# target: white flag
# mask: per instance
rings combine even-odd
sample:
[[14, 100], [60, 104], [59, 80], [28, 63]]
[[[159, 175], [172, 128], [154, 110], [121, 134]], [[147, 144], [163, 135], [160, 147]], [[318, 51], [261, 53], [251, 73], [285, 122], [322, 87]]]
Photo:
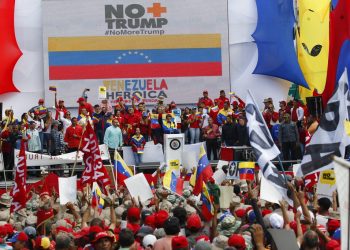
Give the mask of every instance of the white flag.
[[347, 71], [346, 68], [339, 82], [337, 90], [328, 102], [324, 113], [321, 118], [318, 129], [312, 137], [310, 143], [306, 146], [304, 155], [300, 167], [297, 172], [297, 176], [302, 176], [328, 169], [333, 168], [333, 161], [332, 159], [333, 155], [341, 157], [344, 157], [345, 151], [345, 147], [350, 144], [350, 137], [346, 135], [344, 124], [345, 120], [349, 120], [350, 104], [350, 97]]
[[349, 229], [350, 225], [349, 218], [350, 211], [349, 206], [349, 194], [350, 172], [350, 163], [338, 157], [334, 157], [334, 162], [333, 162], [336, 178], [336, 182], [338, 193], [339, 201], [339, 205], [341, 224], [341, 250], [350, 249], [349, 239], [350, 237], [349, 233], [350, 233]]
[[247, 126], [249, 129], [249, 136], [251, 145], [254, 149], [255, 154], [258, 164], [263, 154], [265, 159], [272, 160], [277, 157], [280, 153], [279, 149], [274, 143], [269, 130], [261, 113], [258, 108], [253, 96], [248, 89], [248, 93], [246, 101], [246, 116], [248, 121]]
[[273, 141], [270, 133], [264, 120], [262, 115], [259, 110], [250, 91], [248, 91], [246, 102], [246, 116], [248, 121], [247, 126], [248, 127], [250, 143], [253, 148], [255, 156], [264, 176], [283, 196], [290, 205], [293, 202], [288, 198], [287, 193], [288, 189], [284, 177], [280, 174], [278, 170], [274, 164], [270, 161], [275, 158], [281, 153]]

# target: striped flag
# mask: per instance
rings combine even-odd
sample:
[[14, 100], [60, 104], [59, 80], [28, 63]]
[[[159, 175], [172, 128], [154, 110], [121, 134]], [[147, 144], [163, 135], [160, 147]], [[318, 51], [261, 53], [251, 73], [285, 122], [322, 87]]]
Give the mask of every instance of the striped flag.
[[116, 151], [115, 150], [114, 165], [116, 173], [117, 183], [119, 183], [119, 185], [121, 185], [125, 186], [124, 181], [126, 179], [134, 175], [123, 159], [120, 154]]
[[57, 90], [56, 86], [51, 86], [50, 85], [49, 90], [52, 91], [56, 92]]
[[154, 182], [152, 181], [150, 186], [153, 194], [155, 193], [155, 189]]
[[94, 208], [98, 207], [97, 208], [100, 215], [104, 206], [104, 199], [102, 198], [102, 194], [101, 190], [99, 186], [96, 182], [94, 182], [92, 188], [92, 201], [91, 206]]
[[166, 172], [163, 178], [163, 186], [168, 189], [177, 194], [182, 195], [183, 191], [184, 180], [181, 178], [176, 176], [176, 174], [171, 170], [170, 170]]
[[176, 34], [178, 35], [146, 36], [108, 36], [48, 37], [49, 66], [49, 80], [65, 80], [119, 78], [126, 78], [135, 77], [139, 78], [154, 77], [185, 77], [208, 76], [222, 76], [222, 70], [221, 39], [221, 34]]
[[205, 150], [203, 145], [202, 143], [200, 150], [199, 160], [198, 165], [191, 181], [191, 183], [194, 183], [194, 187], [193, 192], [194, 195], [199, 195], [201, 192], [203, 184], [203, 180], [205, 182], [209, 180], [210, 176], [211, 178], [213, 174], [213, 172], [210, 164]]
[[214, 207], [212, 199], [209, 193], [209, 190], [206, 184], [206, 183], [203, 182], [203, 188], [201, 194], [202, 208], [202, 214], [204, 218], [206, 221], [210, 221], [213, 217], [214, 213]]
[[255, 162], [240, 162], [238, 166], [239, 170], [239, 175], [241, 180], [254, 180], [254, 176]]

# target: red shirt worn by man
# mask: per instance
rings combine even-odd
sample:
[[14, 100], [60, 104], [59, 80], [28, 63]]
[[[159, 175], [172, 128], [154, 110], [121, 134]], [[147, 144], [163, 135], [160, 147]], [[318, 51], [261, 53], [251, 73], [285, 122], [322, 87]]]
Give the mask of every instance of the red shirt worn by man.
[[77, 101], [78, 104], [79, 102], [79, 108], [78, 113], [81, 114], [81, 110], [85, 108], [87, 112], [88, 112], [91, 117], [94, 112], [94, 110], [93, 106], [89, 103], [87, 103], [83, 97], [80, 97]]
[[73, 126], [73, 125], [67, 128], [64, 140], [67, 142], [68, 146], [68, 148], [72, 149], [76, 149], [78, 148], [80, 143], [80, 139], [82, 135], [83, 130], [81, 126], [77, 124], [78, 125]]
[[213, 106], [214, 106], [214, 104], [212, 100], [208, 97], [208, 92], [209, 91], [205, 90], [203, 92], [203, 97], [199, 98], [198, 105], [198, 107], [200, 103], [204, 103], [205, 107], [206, 108], [208, 109], [209, 108]]
[[222, 90], [221, 89], [219, 98], [215, 99], [214, 102], [216, 102], [220, 110], [221, 109], [224, 107], [224, 103], [226, 102], [230, 102], [228, 98], [226, 97], [225, 92], [226, 91]]

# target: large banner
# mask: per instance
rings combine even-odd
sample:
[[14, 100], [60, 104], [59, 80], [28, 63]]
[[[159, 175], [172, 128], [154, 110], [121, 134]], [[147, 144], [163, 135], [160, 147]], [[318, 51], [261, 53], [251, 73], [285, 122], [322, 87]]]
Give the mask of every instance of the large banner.
[[[81, 163], [83, 159], [83, 155], [84, 155], [80, 150], [77, 157], [76, 151], [74, 152], [54, 156], [42, 154], [25, 151], [26, 158], [27, 162], [27, 166], [41, 166], [52, 165], [67, 164], [74, 163], [76, 160], [76, 156], [77, 158], [77, 163]], [[104, 144], [100, 145], [99, 146], [100, 152], [102, 160], [109, 160], [110, 158], [107, 146]], [[15, 153], [14, 162], [16, 166], [17, 166], [19, 159], [19, 154], [20, 150], [15, 149]]]
[[168, 0], [162, 0], [155, 2], [147, 0], [121, 0], [117, 2], [109, 0], [45, 0], [43, 4], [43, 38], [44, 48], [45, 94], [46, 102], [53, 102], [53, 94], [48, 91], [50, 85], [57, 86], [59, 98], [65, 99], [67, 106], [76, 106], [76, 100], [85, 88], [90, 88], [89, 99], [93, 104], [98, 101], [98, 86], [106, 86], [107, 98], [113, 103], [121, 96], [128, 102], [134, 96], [141, 96], [143, 101], [149, 104], [154, 103], [161, 96], [169, 100], [173, 100], [179, 103], [192, 103], [197, 101], [196, 97], [201, 96], [202, 90], [207, 89], [212, 97], [217, 97], [219, 89], [230, 90], [229, 73], [227, 0], [180, 0], [176, 1]]

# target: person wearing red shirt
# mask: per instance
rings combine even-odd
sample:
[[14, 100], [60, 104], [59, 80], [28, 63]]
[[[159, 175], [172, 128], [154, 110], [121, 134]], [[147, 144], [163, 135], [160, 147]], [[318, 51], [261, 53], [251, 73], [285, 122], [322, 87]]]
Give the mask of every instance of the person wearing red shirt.
[[217, 120], [217, 116], [220, 110], [218, 106], [217, 105], [217, 99], [215, 99], [215, 106], [211, 107], [209, 112], [209, 116], [213, 119], [214, 124], [219, 125], [218, 121]]
[[199, 142], [200, 132], [201, 116], [200, 114], [196, 112], [196, 108], [193, 108], [189, 117], [189, 128], [191, 140], [190, 143], [192, 144], [197, 143]]
[[228, 98], [227, 98], [224, 90], [222, 90], [221, 89], [219, 98], [218, 98], [213, 101], [217, 102], [217, 104], [220, 110], [221, 109], [224, 107], [224, 103], [226, 102], [230, 102]]
[[[128, 108], [128, 113], [124, 116], [125, 124], [127, 133], [129, 136], [135, 134], [135, 131], [136, 127], [139, 127], [140, 121], [141, 119], [142, 118], [134, 113], [134, 109], [131, 107]], [[128, 141], [130, 141], [130, 138], [128, 138]]]
[[274, 109], [273, 104], [269, 104], [267, 110], [266, 108], [263, 112], [263, 117], [266, 123], [266, 124], [271, 131], [273, 125], [279, 120], [279, 113], [275, 112]]
[[124, 129], [125, 121], [124, 117], [121, 112], [122, 111], [117, 109], [115, 112], [115, 119], [117, 119], [119, 123], [119, 127], [123, 130]]
[[148, 116], [147, 112], [143, 112], [141, 121], [139, 126], [141, 133], [145, 139], [146, 143], [147, 142], [149, 138], [151, 133], [150, 120]]
[[77, 118], [73, 117], [72, 120], [72, 124], [71, 126], [67, 128], [65, 136], [64, 141], [67, 142], [68, 152], [70, 152], [77, 151], [79, 147], [80, 141], [83, 131], [82, 127], [81, 126], [76, 123], [78, 123]]
[[198, 105], [199, 107], [200, 103], [204, 103], [205, 108], [208, 109], [213, 106], [214, 106], [214, 104], [212, 100], [208, 97], [208, 92], [209, 91], [205, 90], [203, 92], [203, 97], [199, 98]]
[[67, 111], [67, 109], [64, 105], [64, 100], [58, 100], [58, 103], [57, 100], [57, 92], [55, 92], [55, 107], [56, 109], [55, 120], [58, 120], [59, 118], [60, 111], [61, 113], [62, 111], [64, 116], [65, 115]]
[[77, 104], [78, 102], [79, 104], [78, 114], [81, 114], [81, 110], [85, 108], [89, 115], [90, 116], [92, 117], [93, 112], [94, 114], [94, 109], [92, 105], [91, 104], [86, 102], [86, 100], [82, 97], [81, 97], [77, 100]]

